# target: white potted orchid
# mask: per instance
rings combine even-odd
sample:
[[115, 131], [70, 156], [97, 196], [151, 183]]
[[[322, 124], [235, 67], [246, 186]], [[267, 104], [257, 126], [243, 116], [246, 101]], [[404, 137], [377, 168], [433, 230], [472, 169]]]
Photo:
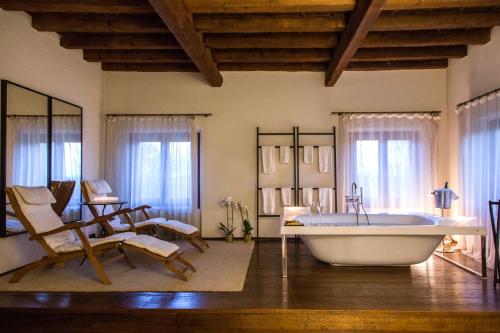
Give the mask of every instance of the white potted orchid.
[[219, 203], [222, 208], [226, 208], [226, 223], [224, 224], [220, 222], [218, 229], [224, 232], [226, 242], [231, 243], [233, 240], [234, 234], [233, 234], [236, 228], [234, 225], [234, 208], [238, 209], [238, 204], [230, 197], [224, 197]]
[[253, 228], [250, 223], [248, 213], [248, 208], [242, 201], [238, 202], [238, 209], [240, 210], [240, 214], [243, 226], [242, 233], [243, 233], [245, 242], [249, 243], [251, 241], [252, 237], [251, 230], [252, 232]]

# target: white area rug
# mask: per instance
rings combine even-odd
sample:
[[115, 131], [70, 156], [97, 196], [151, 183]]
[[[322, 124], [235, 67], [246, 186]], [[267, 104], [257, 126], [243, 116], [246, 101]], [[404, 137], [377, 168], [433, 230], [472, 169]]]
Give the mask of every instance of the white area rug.
[[[185, 272], [189, 279], [187, 282], [180, 280], [159, 261], [138, 252], [127, 250], [128, 255], [137, 267], [137, 269], [130, 269], [122, 259], [104, 266], [105, 271], [112, 283], [108, 286], [100, 283], [90, 264], [86, 261], [83, 265], [79, 266], [81, 259], [72, 260], [66, 263], [65, 267], [55, 267], [51, 269], [37, 269], [28, 273], [19, 283], [14, 284], [8, 283], [11, 275], [0, 277], [0, 291], [13, 291], [20, 292], [24, 291], [71, 292], [100, 292], [155, 291], [159, 292], [172, 291], [216, 291], [235, 292], [243, 289], [254, 243], [246, 243], [239, 241], [229, 244], [222, 241], [209, 241], [210, 248], [203, 253], [183, 242], [177, 242], [184, 251], [183, 257], [191, 262], [197, 270], [196, 272]], [[110, 251], [105, 256], [114, 256], [116, 251]]]

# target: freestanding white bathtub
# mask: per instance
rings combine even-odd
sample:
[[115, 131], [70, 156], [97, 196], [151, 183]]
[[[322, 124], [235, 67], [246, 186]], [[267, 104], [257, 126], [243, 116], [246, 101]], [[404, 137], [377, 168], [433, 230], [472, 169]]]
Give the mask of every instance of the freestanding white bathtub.
[[[308, 215], [298, 207], [290, 207], [288, 212], [284, 211], [281, 232], [283, 239], [284, 276], [286, 277], [286, 235], [299, 235], [314, 257], [321, 261], [334, 265], [359, 265], [368, 266], [411, 265], [425, 261], [431, 256], [445, 235], [481, 235], [483, 242], [486, 231], [484, 227], [473, 226], [476, 218], [444, 218], [423, 214], [369, 214], [370, 225], [368, 225], [364, 215], [359, 215], [359, 225], [356, 224], [356, 214], [348, 214]], [[295, 212], [294, 219], [302, 222], [305, 226], [285, 226], [284, 221], [292, 216], [291, 212]]]

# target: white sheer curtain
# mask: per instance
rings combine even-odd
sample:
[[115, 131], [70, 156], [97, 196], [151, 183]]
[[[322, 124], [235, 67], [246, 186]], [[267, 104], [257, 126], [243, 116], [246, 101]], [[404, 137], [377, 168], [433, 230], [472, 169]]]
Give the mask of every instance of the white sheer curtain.
[[16, 185], [33, 186], [47, 186], [47, 160], [48, 156], [47, 141], [47, 134], [48, 130], [47, 123], [47, 117], [43, 116], [7, 116], [7, 151], [6, 186]]
[[136, 117], [135, 116], [107, 117], [106, 128], [106, 178], [113, 188], [117, 196], [130, 202], [131, 207], [143, 204], [148, 204], [161, 216], [197, 225], [199, 225], [195, 214], [197, 193], [196, 150], [197, 150], [192, 117], [148, 116]]
[[351, 191], [351, 185], [354, 181], [363, 188], [364, 202], [369, 211], [433, 211], [432, 200], [429, 194], [436, 185], [436, 159], [438, 118], [432, 115], [416, 114], [349, 114], [341, 117], [341, 135], [343, 162], [342, 168], [343, 178], [341, 195], [349, 195]]
[[[488, 200], [500, 200], [500, 92], [496, 92], [457, 108], [459, 120], [459, 137], [460, 141], [459, 152], [459, 170], [461, 201], [461, 213], [466, 216], [473, 216], [477, 217], [481, 226], [487, 226], [488, 230], [487, 250], [488, 254], [487, 260], [488, 266], [493, 267], [494, 263], [494, 246], [491, 234]], [[465, 253], [479, 260], [481, 251], [479, 238], [472, 236], [463, 237], [461, 246], [465, 249]]]
[[52, 180], [72, 180], [76, 182], [75, 189], [68, 205], [64, 212], [65, 220], [79, 219], [81, 190], [80, 191], [81, 171], [81, 116], [65, 115], [56, 115], [52, 117], [52, 147], [51, 176]]

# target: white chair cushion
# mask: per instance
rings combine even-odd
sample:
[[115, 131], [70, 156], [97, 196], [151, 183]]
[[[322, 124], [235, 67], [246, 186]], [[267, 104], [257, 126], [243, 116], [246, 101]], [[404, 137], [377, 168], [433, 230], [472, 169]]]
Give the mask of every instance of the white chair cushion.
[[[115, 234], [104, 238], [88, 238], [89, 242], [92, 247], [108, 243], [121, 242], [129, 238], [136, 236], [135, 232], [126, 232], [122, 233]], [[60, 245], [54, 249], [58, 253], [60, 253], [76, 251], [84, 249], [84, 247], [81, 240], [71, 242], [67, 242]]]
[[138, 228], [151, 225], [156, 225], [157, 223], [153, 221], [149, 220], [144, 221], [135, 223], [134, 224], [137, 229]]
[[169, 220], [161, 222], [157, 222], [159, 226], [164, 226], [168, 228], [172, 229], [180, 233], [181, 233], [189, 235], [198, 231], [199, 230], [195, 227], [186, 223], [174, 220]]
[[121, 221], [117, 218], [112, 219], [109, 223], [113, 229], [114, 230], [119, 232], [128, 230], [130, 229], [130, 225], [126, 223], [121, 223]]
[[136, 236], [126, 239], [124, 243], [134, 247], [140, 248], [161, 256], [166, 258], [179, 249], [179, 247], [175, 244], [155, 238], [151, 236], [145, 235], [136, 235]]
[[[19, 186], [14, 186], [13, 191], [23, 214], [36, 232], [41, 233], [53, 230], [62, 226], [63, 224], [59, 216], [53, 210], [50, 203], [44, 204], [30, 204], [25, 201], [19, 190]], [[51, 248], [54, 249], [60, 245], [67, 242], [74, 242], [76, 239], [72, 231], [67, 230], [56, 234], [44, 237], [44, 239]], [[45, 188], [49, 193], [51, 192]]]
[[56, 200], [53, 195], [48, 188], [41, 186], [34, 187], [18, 186], [14, 186], [14, 187], [22, 198], [26, 204], [35, 205], [42, 205], [56, 203]]
[[96, 195], [106, 195], [112, 193], [112, 190], [108, 183], [104, 180], [97, 180], [93, 181], [87, 181], [88, 184], [91, 191]]

